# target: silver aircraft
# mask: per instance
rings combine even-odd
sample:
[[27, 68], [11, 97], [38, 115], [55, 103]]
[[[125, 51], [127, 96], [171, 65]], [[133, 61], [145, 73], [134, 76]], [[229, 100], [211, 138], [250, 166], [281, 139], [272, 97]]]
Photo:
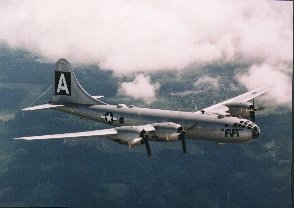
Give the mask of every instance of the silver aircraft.
[[[211, 106], [195, 112], [187, 112], [155, 109], [143, 108], [132, 105], [128, 106], [124, 104], [111, 105], [101, 101], [102, 96], [91, 96], [80, 85], [69, 62], [65, 59], [61, 59], [56, 62], [55, 79], [53, 86], [54, 92], [46, 104], [25, 108], [24, 111], [31, 111], [47, 109], [53, 109], [75, 115], [84, 118], [111, 125], [114, 128], [82, 132], [60, 134], [15, 138], [16, 139], [32, 140], [53, 139], [61, 139], [91, 137], [103, 136], [121, 144], [129, 145], [129, 147], [144, 144], [146, 148], [148, 156], [152, 156], [149, 141], [172, 142], [181, 141], [183, 152], [186, 153], [186, 145], [185, 138], [206, 140], [218, 143], [239, 143], [252, 141], [260, 136], [260, 129], [254, 122], [256, 108], [255, 108], [253, 99], [263, 94], [273, 88], [272, 86], [261, 87], [220, 103]], [[253, 100], [252, 104], [247, 101]]]

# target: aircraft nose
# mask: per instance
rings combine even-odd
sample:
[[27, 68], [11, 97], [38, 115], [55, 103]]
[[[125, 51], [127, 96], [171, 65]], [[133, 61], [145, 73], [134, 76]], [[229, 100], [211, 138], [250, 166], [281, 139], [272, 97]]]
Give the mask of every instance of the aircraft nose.
[[260, 133], [260, 128], [256, 125], [255, 125], [252, 130], [252, 135], [253, 139], [259, 138], [258, 137]]

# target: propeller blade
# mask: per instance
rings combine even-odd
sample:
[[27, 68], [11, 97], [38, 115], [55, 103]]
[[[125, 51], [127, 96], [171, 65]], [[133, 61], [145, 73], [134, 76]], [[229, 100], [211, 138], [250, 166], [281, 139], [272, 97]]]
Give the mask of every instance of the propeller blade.
[[183, 153], [186, 154], [187, 150], [186, 151], [186, 146], [185, 133], [183, 133], [180, 138], [182, 145]]
[[250, 111], [250, 117], [252, 122], [255, 122], [255, 111]]
[[181, 140], [183, 152], [185, 154], [187, 152], [186, 147], [185, 133], [186, 133], [185, 129], [181, 126], [178, 131], [180, 133], [179, 138], [180, 142]]
[[148, 135], [146, 131], [144, 130], [142, 130], [140, 134], [140, 135], [142, 138], [142, 139], [141, 143], [145, 145], [148, 157], [150, 158], [152, 156], [151, 151], [150, 145], [148, 139]]
[[152, 156], [151, 151], [150, 145], [148, 140], [146, 137], [144, 143], [146, 148], [148, 157], [150, 158]]
[[252, 110], [256, 111], [255, 107], [254, 98], [252, 101], [252, 104], [250, 104], [249, 109]]
[[193, 125], [185, 130], [185, 132], [190, 130], [196, 127], [196, 123], [195, 125]]

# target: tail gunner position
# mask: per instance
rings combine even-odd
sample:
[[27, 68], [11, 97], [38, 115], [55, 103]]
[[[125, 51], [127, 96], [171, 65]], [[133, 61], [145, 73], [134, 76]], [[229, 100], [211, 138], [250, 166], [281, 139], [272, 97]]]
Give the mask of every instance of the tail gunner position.
[[91, 96], [80, 85], [69, 62], [64, 59], [59, 59], [56, 64], [54, 87], [54, 92], [52, 96], [46, 104], [25, 108], [24, 111], [31, 111], [47, 109], [53, 109], [75, 115], [84, 118], [107, 124], [114, 127], [109, 129], [81, 132], [17, 138], [14, 139], [34, 140], [51, 139], [66, 139], [71, 138], [94, 137], [102, 136], [107, 137], [116, 142], [127, 145], [130, 147], [142, 144], [144, 144], [146, 148], [148, 156], [152, 156], [149, 141], [172, 142], [181, 141], [183, 152], [186, 153], [186, 145], [185, 138], [206, 140], [218, 143], [236, 143], [249, 142], [259, 137], [260, 129], [254, 122], [256, 109], [253, 103], [248, 102], [270, 90], [273, 86], [261, 87], [220, 103], [211, 106], [196, 112], [188, 112], [154, 109], [136, 107], [133, 105], [128, 106], [124, 104], [110, 105], [99, 100], [104, 96]]

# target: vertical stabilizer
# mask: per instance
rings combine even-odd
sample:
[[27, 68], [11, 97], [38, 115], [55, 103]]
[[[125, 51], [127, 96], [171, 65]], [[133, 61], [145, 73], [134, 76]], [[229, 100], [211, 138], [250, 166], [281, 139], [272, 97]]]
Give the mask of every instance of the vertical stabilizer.
[[50, 102], [57, 103], [69, 103], [80, 104], [93, 105], [102, 104], [102, 103], [90, 96], [81, 86], [76, 78], [73, 70], [69, 62], [65, 59], [60, 59], [56, 62], [55, 77], [54, 82], [53, 87], [54, 85], [54, 90], [51, 100], [50, 98]]

